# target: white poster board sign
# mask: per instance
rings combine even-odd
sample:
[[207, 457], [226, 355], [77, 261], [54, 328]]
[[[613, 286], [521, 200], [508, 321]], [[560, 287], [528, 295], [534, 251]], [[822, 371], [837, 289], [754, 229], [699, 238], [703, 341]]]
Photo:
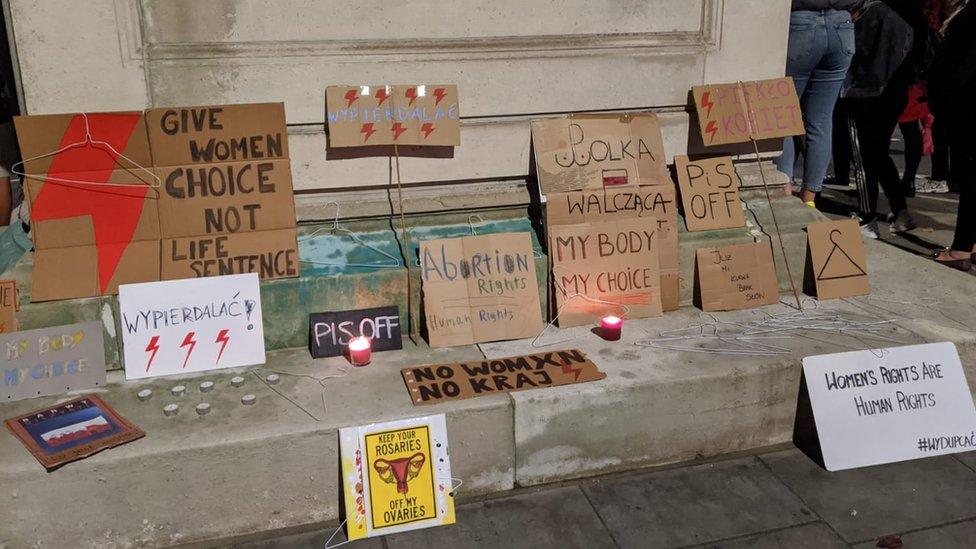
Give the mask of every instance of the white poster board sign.
[[807, 357], [803, 359], [803, 368], [825, 466], [829, 471], [834, 471], [967, 451], [976, 450], [976, 410], [954, 343], [939, 343], [850, 352]]
[[346, 518], [347, 539], [353, 540], [437, 526], [453, 524], [455, 520], [454, 502], [445, 416], [440, 414], [340, 429], [340, 448]]
[[265, 350], [258, 274], [251, 273], [235, 275], [120, 285], [119, 299], [126, 380], [137, 379], [265, 363]]

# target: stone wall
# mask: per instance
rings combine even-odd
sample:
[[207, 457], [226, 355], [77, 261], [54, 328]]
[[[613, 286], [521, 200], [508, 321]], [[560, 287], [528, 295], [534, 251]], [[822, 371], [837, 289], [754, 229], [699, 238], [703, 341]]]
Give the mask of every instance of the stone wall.
[[[653, 109], [662, 113], [668, 157], [687, 148], [687, 93], [692, 84], [771, 77], [784, 73], [789, 0], [564, 0], [544, 3], [519, 0], [416, 0], [404, 3], [374, 0], [349, 3], [306, 0], [85, 0], [7, 0], [28, 113], [138, 109], [154, 106], [270, 101], [285, 101], [296, 191], [312, 193], [389, 184], [389, 162], [379, 158], [325, 162], [324, 89], [328, 84], [363, 83], [457, 82], [461, 90], [462, 143], [451, 160], [402, 159], [403, 183], [450, 183], [445, 193], [485, 195], [476, 205], [491, 206], [510, 187], [519, 187], [529, 171], [529, 120], [539, 116], [598, 110]], [[484, 193], [484, 182], [493, 182], [492, 192]]]

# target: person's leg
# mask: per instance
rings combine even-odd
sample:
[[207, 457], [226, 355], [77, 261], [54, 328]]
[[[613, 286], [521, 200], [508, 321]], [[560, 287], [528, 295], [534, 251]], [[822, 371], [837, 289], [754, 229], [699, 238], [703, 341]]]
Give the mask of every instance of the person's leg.
[[976, 147], [971, 138], [967, 137], [965, 131], [958, 131], [950, 146], [950, 151], [954, 163], [950, 166], [951, 176], [958, 182], [960, 195], [957, 219], [953, 242], [950, 249], [971, 254], [976, 252]]
[[[791, 14], [787, 56], [786, 75], [793, 78], [797, 93], [802, 102], [811, 73], [818, 63], [824, 52], [826, 41], [822, 15], [818, 12], [804, 11], [796, 11]], [[794, 138], [788, 137], [784, 139], [782, 154], [776, 159], [775, 164], [778, 170], [793, 178], [797, 147]]]
[[901, 178], [903, 190], [907, 196], [914, 196], [915, 188], [915, 180], [917, 173], [923, 154], [923, 139], [920, 121], [911, 121], [899, 124], [904, 144], [905, 169]]
[[949, 177], [950, 154], [948, 144], [948, 138], [945, 131], [946, 121], [940, 122], [937, 116], [933, 122], [932, 131], [932, 137], [934, 146], [934, 150], [931, 159], [932, 168], [931, 179], [937, 181], [947, 181]]
[[960, 194], [954, 238], [950, 248], [938, 254], [935, 259], [944, 265], [966, 271], [971, 269], [973, 256], [976, 251], [976, 146], [967, 134], [968, 123], [955, 124], [951, 122], [943, 125], [945, 141], [952, 159], [949, 168], [949, 177], [958, 182]]
[[806, 144], [804, 158], [803, 193], [802, 197], [805, 201], [812, 200], [816, 193], [820, 192], [830, 158], [833, 111], [850, 64], [854, 49], [854, 30], [848, 12], [833, 11], [826, 13], [824, 31], [826, 38], [826, 49], [818, 64], [811, 71], [801, 105], [804, 119]]
[[877, 108], [878, 98], [851, 99], [850, 105], [857, 133], [860, 154], [865, 176], [859, 202], [860, 216], [864, 224], [875, 220], [877, 212], [878, 184], [878, 174], [884, 153], [883, 135], [879, 138], [883, 132], [878, 128]]
[[834, 182], [839, 185], [849, 185], [852, 150], [852, 145], [849, 128], [849, 117], [846, 99], [840, 98], [835, 105], [832, 117], [832, 129], [831, 136], [833, 163], [833, 174]]
[[908, 100], [908, 91], [913, 78], [913, 69], [910, 61], [905, 61], [896, 71], [887, 84], [883, 93], [878, 99], [875, 115], [877, 127], [876, 144], [878, 148], [875, 152], [878, 156], [875, 167], [877, 180], [888, 199], [892, 214], [896, 216], [907, 209], [907, 203], [901, 186], [901, 182], [896, 164], [890, 155], [890, 142], [898, 119], [904, 110]]

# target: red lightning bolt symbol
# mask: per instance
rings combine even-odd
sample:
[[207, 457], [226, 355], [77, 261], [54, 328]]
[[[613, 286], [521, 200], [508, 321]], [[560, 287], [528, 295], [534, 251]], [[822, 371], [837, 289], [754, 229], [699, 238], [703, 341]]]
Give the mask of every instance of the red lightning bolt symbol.
[[446, 92], [444, 88], [435, 88], [433, 95], [436, 98], [435, 105], [436, 106], [443, 100], [446, 95]]
[[347, 101], [347, 108], [351, 106], [358, 98], [358, 92], [354, 89], [349, 89], [344, 96]]
[[408, 106], [412, 105], [416, 99], [417, 95], [416, 94], [416, 87], [410, 87], [405, 92], [405, 97], [409, 98]]
[[567, 362], [562, 365], [562, 370], [564, 374], [570, 374], [570, 373], [574, 374], [574, 380], [578, 380], [582, 372], [582, 368], [574, 368]]
[[421, 132], [423, 130], [425, 139], [435, 130], [433, 124], [429, 123], [424, 123], [421, 128]]
[[146, 347], [144, 351], [151, 353], [147, 362], [146, 372], [148, 372], [155, 357], [159, 349], [158, 343], [159, 337], [158, 335], [154, 335]]
[[705, 115], [706, 119], [710, 114], [714, 103], [710, 99], [710, 91], [705, 91], [702, 95], [701, 102], [701, 106], [706, 110]]
[[364, 142], [368, 140], [372, 134], [376, 131], [373, 127], [375, 125], [372, 123], [364, 123], [361, 128], [360, 133], [363, 133], [365, 135]]
[[[99, 287], [102, 293], [106, 291], [120, 261], [132, 240], [142, 214], [146, 195], [150, 187], [146, 181], [130, 185], [113, 187], [110, 192], [100, 185], [112, 177], [114, 169], [120, 166], [117, 156], [109, 153], [102, 147], [92, 146], [69, 148], [69, 144], [81, 142], [86, 136], [86, 125], [84, 116], [76, 115], [68, 123], [59, 145], [61, 151], [52, 158], [47, 172], [55, 176], [69, 172], [87, 172], [78, 178], [91, 184], [70, 183], [43, 184], [31, 206], [31, 221], [41, 221], [78, 218], [91, 224], [97, 258]], [[139, 115], [106, 113], [88, 115], [87, 120], [92, 133], [118, 151], [125, 151], [137, 125], [141, 119]]]
[[189, 346], [187, 353], [182, 366], [184, 368], [186, 367], [188, 360], [197, 342], [193, 339], [195, 332], [191, 331], [186, 334], [186, 335], [181, 345], [180, 346], [181, 348]]
[[228, 334], [229, 330], [227, 329], [222, 329], [218, 334], [215, 340], [215, 343], [221, 343], [221, 345], [215, 364], [219, 363], [219, 361], [229, 340]]
[[406, 131], [406, 128], [402, 126], [402, 124], [398, 122], [393, 124], [392, 130], [394, 135], [393, 138], [395, 140], [404, 132]]
[[711, 120], [707, 123], [705, 131], [710, 135], [710, 142], [712, 142], [718, 130], [716, 120]]
[[383, 103], [389, 96], [385, 87], [380, 87], [376, 92], [375, 96], [378, 100], [378, 104], [380, 107]]

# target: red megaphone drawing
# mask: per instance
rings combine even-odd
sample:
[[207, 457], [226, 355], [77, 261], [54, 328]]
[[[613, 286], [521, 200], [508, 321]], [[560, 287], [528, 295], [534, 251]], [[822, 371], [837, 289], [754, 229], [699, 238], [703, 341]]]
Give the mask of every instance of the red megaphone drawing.
[[383, 481], [389, 483], [396, 483], [398, 493], [405, 494], [408, 492], [408, 481], [418, 476], [426, 460], [425, 455], [418, 452], [408, 457], [392, 460], [388, 460], [380, 458], [375, 460], [373, 466], [375, 470]]

